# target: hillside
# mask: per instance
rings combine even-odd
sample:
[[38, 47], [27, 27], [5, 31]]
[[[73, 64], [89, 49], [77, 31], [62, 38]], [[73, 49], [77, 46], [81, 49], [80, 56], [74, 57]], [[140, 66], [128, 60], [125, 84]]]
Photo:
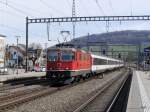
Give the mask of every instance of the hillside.
[[131, 44], [138, 45], [139, 43], [143, 44], [144, 43], [150, 43], [150, 31], [140, 31], [128, 30], [126, 31], [119, 31], [106, 33], [98, 34], [94, 34], [87, 36], [80, 37], [72, 40], [71, 43], [72, 43], [78, 46], [79, 44], [80, 46], [81, 47], [86, 46], [88, 41], [88, 44], [98, 42], [107, 42], [109, 44]]

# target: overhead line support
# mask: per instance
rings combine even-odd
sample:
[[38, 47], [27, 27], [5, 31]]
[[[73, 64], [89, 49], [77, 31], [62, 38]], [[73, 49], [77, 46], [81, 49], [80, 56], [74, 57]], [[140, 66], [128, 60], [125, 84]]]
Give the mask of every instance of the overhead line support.
[[145, 20], [143, 21], [150, 20], [150, 15], [138, 15], [136, 16], [96, 16], [80, 17], [66, 17], [50, 18], [34, 18], [34, 19], [26, 17], [26, 73], [28, 70], [28, 28], [30, 23], [54, 23], [59, 22], [57, 23], [64, 22], [80, 22], [95, 21], [140, 21]]
[[[75, 2], [75, 0], [73, 0], [72, 9], [72, 18], [75, 17], [76, 17]], [[73, 26], [73, 40], [75, 37], [75, 35], [76, 23], [75, 21], [72, 22]]]
[[139, 21], [144, 20], [150, 20], [150, 15], [146, 15], [144, 16], [97, 16], [81, 17], [66, 17], [50, 18], [42, 18], [28, 19], [27, 22], [30, 23], [49, 23], [53, 22], [51, 23], [58, 22], [78, 22], [93, 21], [136, 21], [141, 20]]
[[28, 25], [29, 25], [28, 21], [28, 17], [26, 17], [26, 63], [25, 72], [29, 71], [28, 70]]

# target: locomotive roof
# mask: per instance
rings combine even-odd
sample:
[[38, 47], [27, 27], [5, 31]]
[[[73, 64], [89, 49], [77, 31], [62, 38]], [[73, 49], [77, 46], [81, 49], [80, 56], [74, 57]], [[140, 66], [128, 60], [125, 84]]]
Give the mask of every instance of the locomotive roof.
[[47, 50], [69, 50], [76, 51], [76, 49], [74, 48], [50, 48]]
[[67, 50], [76, 51], [80, 51], [84, 53], [89, 53], [91, 52], [87, 52], [81, 49], [71, 48], [66, 48], [62, 47], [64, 48], [60, 48], [54, 47], [56, 48], [50, 48], [47, 50]]
[[[90, 52], [91, 56], [94, 58], [95, 58], [107, 60], [119, 62], [122, 62], [122, 60], [120, 60], [108, 57], [104, 56], [100, 55], [102, 56], [98, 55], [95, 55], [91, 53]], [[56, 48], [58, 47], [54, 48], [50, 48], [47, 50], [60, 50], [58, 49], [62, 50], [66, 50], [77, 51], [78, 50], [85, 53], [89, 53], [89, 52], [84, 51], [84, 50], [72, 48], [63, 48], [65, 47], [61, 48]]]
[[7, 36], [0, 34], [0, 37], [4, 37], [3, 38]]

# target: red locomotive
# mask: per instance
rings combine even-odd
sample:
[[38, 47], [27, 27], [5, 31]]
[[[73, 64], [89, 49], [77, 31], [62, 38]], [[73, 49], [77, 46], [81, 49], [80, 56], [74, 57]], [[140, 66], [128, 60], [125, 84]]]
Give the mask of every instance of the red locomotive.
[[47, 68], [46, 77], [56, 82], [63, 83], [65, 82], [66, 83], [74, 81], [79, 81], [81, 77], [82, 78], [88, 77], [92, 74], [101, 73], [99, 72], [104, 72], [105, 70], [117, 68], [123, 66], [122, 61], [107, 57], [94, 55], [90, 53], [88, 53], [82, 50], [73, 48], [65, 48], [61, 47], [63, 48], [52, 48], [48, 49], [47, 54], [48, 57], [47, 62]]

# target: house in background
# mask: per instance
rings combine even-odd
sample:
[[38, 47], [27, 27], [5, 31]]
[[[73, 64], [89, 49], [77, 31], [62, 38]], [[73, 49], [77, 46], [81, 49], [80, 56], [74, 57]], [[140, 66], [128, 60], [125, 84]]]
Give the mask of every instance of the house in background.
[[24, 66], [25, 64], [25, 58], [24, 60], [25, 56], [25, 46], [23, 44], [19, 44], [17, 49], [17, 46], [13, 45], [7, 46], [6, 48], [6, 52], [8, 56], [7, 55], [8, 58], [6, 60], [6, 65], [10, 67], [13, 67], [17, 65], [17, 53], [18, 55], [18, 65], [20, 66]]
[[[26, 63], [26, 46], [23, 44], [18, 44], [18, 48], [16, 45], [7, 45], [6, 47], [5, 60], [6, 60], [5, 62], [7, 67], [12, 67], [12, 68], [17, 66], [17, 56], [18, 58], [18, 65], [24, 67], [25, 67]], [[28, 69], [30, 70], [34, 68], [35, 64], [39, 64], [40, 66], [44, 65], [42, 64], [46, 62], [45, 61], [43, 58], [43, 52], [42, 48], [36, 48], [35, 46], [35, 48], [31, 46], [29, 46], [28, 51], [28, 67], [29, 67]], [[18, 57], [17, 55], [18, 53]]]

